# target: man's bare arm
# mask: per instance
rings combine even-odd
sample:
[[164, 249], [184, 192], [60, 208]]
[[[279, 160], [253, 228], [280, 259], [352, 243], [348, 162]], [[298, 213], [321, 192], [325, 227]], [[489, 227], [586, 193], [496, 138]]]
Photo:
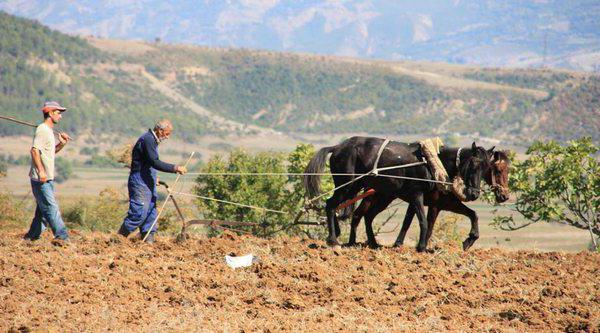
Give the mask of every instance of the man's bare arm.
[[68, 134], [64, 133], [59, 133], [58, 136], [59, 142], [55, 147], [55, 153], [57, 153], [66, 145], [67, 141], [71, 140], [71, 138]]
[[39, 181], [43, 183], [47, 181], [47, 175], [44, 167], [41, 160], [41, 156], [39, 150], [36, 148], [32, 147], [30, 151], [31, 156], [39, 177]]

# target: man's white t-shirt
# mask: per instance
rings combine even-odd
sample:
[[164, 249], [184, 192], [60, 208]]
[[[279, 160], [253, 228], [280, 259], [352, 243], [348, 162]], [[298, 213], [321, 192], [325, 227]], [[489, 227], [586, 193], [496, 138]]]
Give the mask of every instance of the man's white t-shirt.
[[[42, 163], [44, 167], [48, 180], [54, 180], [55, 146], [56, 145], [53, 131], [47, 124], [43, 123], [37, 126], [33, 140], [32, 147], [37, 149], [40, 153]], [[29, 177], [35, 180], [39, 180], [38, 172], [32, 159]]]

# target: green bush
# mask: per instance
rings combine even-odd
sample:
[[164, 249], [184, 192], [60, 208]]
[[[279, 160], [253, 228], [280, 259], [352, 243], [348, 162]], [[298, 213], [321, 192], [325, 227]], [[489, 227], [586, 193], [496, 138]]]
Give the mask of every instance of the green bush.
[[54, 181], [57, 183], [62, 183], [74, 176], [73, 165], [71, 161], [65, 158], [61, 157], [57, 157], [55, 161], [55, 176]]
[[[65, 222], [69, 228], [90, 231], [113, 232], [117, 231], [125, 218], [129, 207], [129, 203], [127, 194], [116, 188], [109, 187], [101, 191], [97, 198], [87, 197], [70, 204], [65, 205], [62, 211], [62, 215]], [[174, 209], [170, 209], [170, 203], [161, 215], [158, 221], [158, 231], [173, 234], [177, 233], [181, 228], [181, 223]], [[161, 205], [165, 196], [157, 202]]]
[[93, 154], [90, 159], [86, 160], [84, 164], [88, 166], [99, 167], [104, 167], [102, 168], [109, 167], [116, 168], [121, 166], [120, 162], [115, 161], [109, 157], [96, 154]]
[[128, 202], [126, 197], [120, 190], [113, 188], [107, 188], [99, 194], [98, 198], [90, 199], [92, 198], [81, 199], [70, 205], [66, 205], [63, 209], [62, 215], [65, 222], [69, 228], [79, 229], [93, 231], [99, 231], [106, 232], [118, 230], [128, 210]]
[[5, 177], [7, 174], [8, 169], [8, 165], [6, 161], [0, 160], [0, 178]]
[[81, 147], [80, 154], [83, 155], [91, 155], [89, 156], [97, 155], [99, 151], [99, 148], [97, 147], [83, 147], [82, 149]]
[[[302, 186], [302, 178], [297, 176], [285, 176], [198, 176], [196, 180], [195, 193], [202, 196], [286, 212], [282, 213], [269, 212], [212, 201], [200, 199], [196, 201], [197, 208], [204, 213], [206, 218], [257, 223], [257, 227], [248, 227], [244, 229], [258, 236], [268, 236], [282, 232], [288, 234], [304, 234], [310, 236], [320, 235], [309, 228], [294, 224], [294, 219], [303, 206], [304, 200], [304, 190]], [[215, 173], [301, 173], [304, 169], [315, 152], [313, 145], [297, 145], [295, 150], [289, 154], [269, 152], [250, 154], [242, 150], [233, 150], [226, 159], [220, 155], [213, 156], [202, 168], [202, 172]], [[324, 178], [324, 191], [332, 188], [331, 181], [326, 182]]]

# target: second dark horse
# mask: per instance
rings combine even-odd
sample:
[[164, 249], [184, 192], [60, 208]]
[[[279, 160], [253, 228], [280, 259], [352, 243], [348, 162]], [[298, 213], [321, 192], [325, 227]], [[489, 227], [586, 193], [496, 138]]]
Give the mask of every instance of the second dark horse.
[[[386, 177], [386, 175], [415, 178], [425, 180], [434, 180], [427, 164], [383, 171], [378, 176], [372, 175], [364, 177], [345, 186], [340, 186], [358, 177], [350, 175], [333, 175], [334, 183], [337, 189], [326, 202], [326, 209], [328, 232], [327, 244], [338, 245], [337, 238], [340, 232], [335, 211], [338, 206], [345, 201], [354, 198], [362, 189], [373, 189], [382, 196], [399, 198], [407, 202], [413, 207], [419, 221], [420, 231], [417, 251], [424, 251], [427, 246], [427, 223], [424, 207], [424, 195], [436, 190], [436, 184], [426, 181]], [[352, 137], [335, 146], [322, 148], [310, 161], [305, 171], [307, 173], [322, 173], [327, 157], [330, 153], [330, 171], [334, 174], [364, 174], [372, 171], [380, 148], [385, 140], [372, 137]], [[480, 193], [480, 184], [483, 173], [489, 168], [489, 159], [487, 150], [474, 144], [469, 148], [442, 148], [439, 157], [451, 180], [457, 175], [462, 178], [466, 186], [464, 194], [468, 201], [476, 200]], [[421, 162], [423, 157], [419, 144], [415, 143], [408, 144], [390, 141], [381, 153], [377, 167], [380, 168]], [[315, 175], [308, 175], [303, 178], [308, 197], [312, 198], [319, 194], [320, 177]]]

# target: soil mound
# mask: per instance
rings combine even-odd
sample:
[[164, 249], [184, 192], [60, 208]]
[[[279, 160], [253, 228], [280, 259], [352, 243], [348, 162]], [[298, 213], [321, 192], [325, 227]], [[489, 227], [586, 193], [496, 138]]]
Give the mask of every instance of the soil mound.
[[[17, 233], [0, 235], [0, 329], [17, 331], [40, 330], [62, 331], [149, 330], [236, 331], [400, 331], [451, 330], [474, 331], [600, 331], [600, 255], [591, 253], [567, 254], [562, 253], [508, 252], [496, 249], [479, 249], [464, 253], [459, 248], [443, 247], [426, 254], [417, 253], [411, 248], [390, 249], [343, 248], [336, 250], [325, 247], [323, 243], [296, 238], [279, 238], [268, 240], [230, 234], [210, 239], [191, 239], [181, 244], [163, 237], [153, 246], [107, 234], [87, 233], [73, 235], [73, 246], [53, 245], [48, 238], [33, 242], [22, 241]], [[250, 267], [234, 270], [225, 265], [224, 255], [233, 254], [240, 255], [252, 253], [261, 259]]]

